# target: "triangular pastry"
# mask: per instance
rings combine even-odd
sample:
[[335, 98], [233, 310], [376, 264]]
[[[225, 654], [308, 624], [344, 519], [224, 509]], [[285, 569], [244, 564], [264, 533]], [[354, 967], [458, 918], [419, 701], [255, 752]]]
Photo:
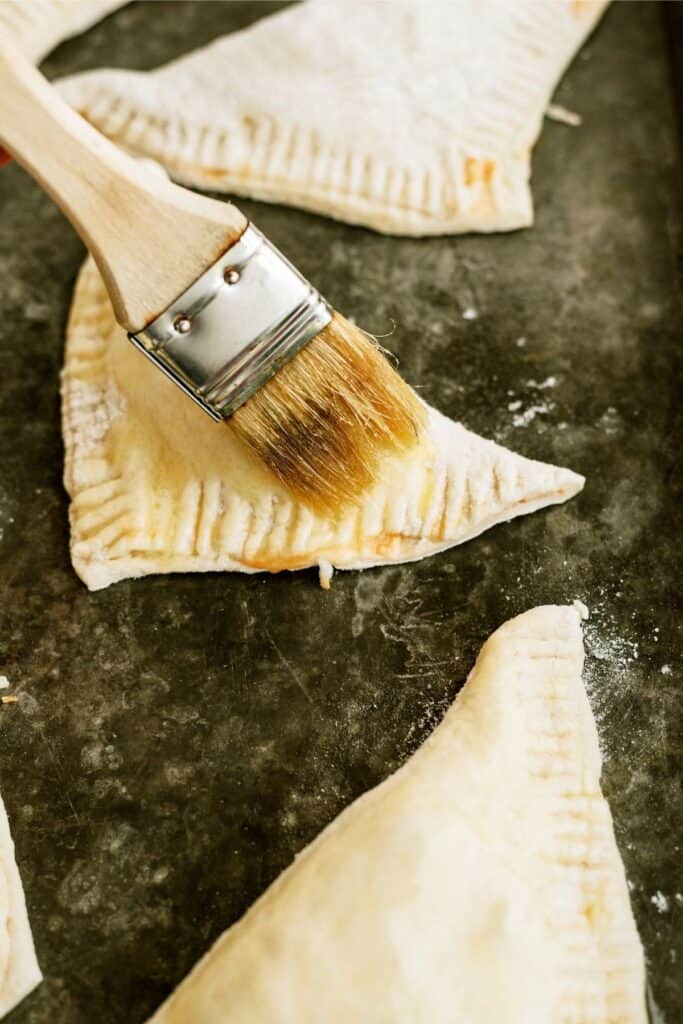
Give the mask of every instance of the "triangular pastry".
[[0, 31], [10, 34], [25, 55], [37, 63], [63, 40], [80, 33], [123, 4], [127, 0], [0, 0]]
[[427, 443], [410, 456], [386, 465], [382, 477], [360, 508], [347, 509], [335, 518], [315, 514], [294, 500], [222, 425], [214, 423], [137, 352], [114, 321], [108, 298], [93, 263], [89, 259], [78, 279], [69, 326], [63, 384], [63, 425], [66, 454], [65, 483], [71, 498], [72, 560], [78, 574], [92, 590], [124, 578], [162, 572], [222, 570], [272, 571], [320, 565], [323, 582], [333, 567], [349, 569], [414, 560], [461, 543], [501, 521], [568, 499], [583, 487], [583, 478], [572, 471], [526, 459], [478, 436], [431, 409]]
[[101, 70], [72, 77], [61, 84], [65, 97], [101, 130], [133, 153], [154, 157], [181, 183], [290, 204], [387, 232], [419, 235], [515, 229], [531, 224], [530, 156], [555, 84], [605, 8], [605, 0], [515, 0], [420, 0], [368, 0], [350, 5], [347, 0], [307, 0], [151, 72]]
[[149, 1024], [310, 1024], [628, 1024], [646, 1024], [643, 959], [608, 807], [599, 788], [600, 762], [596, 729], [581, 678], [583, 654], [579, 615], [572, 607], [548, 606], [532, 610], [506, 623], [487, 641], [465, 686], [442, 723], [405, 766], [342, 813], [216, 944], [151, 1020]]
[[5, 807], [0, 797], [0, 1017], [6, 1015], [30, 992], [38, 985], [42, 978], [36, 957], [21, 880], [15, 859], [14, 848]]

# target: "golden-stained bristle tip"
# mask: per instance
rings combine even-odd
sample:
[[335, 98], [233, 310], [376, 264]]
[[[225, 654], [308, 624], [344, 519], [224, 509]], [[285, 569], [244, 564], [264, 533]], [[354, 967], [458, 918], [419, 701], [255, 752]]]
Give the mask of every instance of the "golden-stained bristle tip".
[[331, 322], [228, 420], [233, 430], [269, 468], [291, 493], [315, 510], [330, 514], [348, 505], [358, 503], [381, 477], [384, 463], [392, 457], [410, 450], [420, 442], [426, 422], [426, 409], [411, 388], [401, 378], [373, 338], [335, 312]]

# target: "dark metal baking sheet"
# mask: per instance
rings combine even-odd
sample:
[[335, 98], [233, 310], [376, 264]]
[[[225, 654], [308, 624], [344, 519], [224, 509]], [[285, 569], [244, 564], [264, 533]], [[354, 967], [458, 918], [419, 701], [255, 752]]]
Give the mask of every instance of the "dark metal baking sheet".
[[[586, 677], [605, 756], [603, 780], [628, 874], [655, 1002], [667, 1024], [683, 1021], [682, 728], [680, 621], [677, 616], [680, 479], [674, 472], [680, 446], [680, 302], [676, 274], [680, 235], [680, 165], [669, 51], [658, 4], [616, 3], [566, 74], [556, 100], [583, 116], [580, 129], [547, 122], [533, 159], [536, 226], [507, 236], [415, 240], [387, 238], [293, 210], [250, 203], [247, 211], [339, 307], [379, 334], [397, 324], [390, 343], [426, 399], [472, 428], [528, 455], [570, 466], [589, 478], [584, 493], [566, 505], [504, 525], [455, 550], [413, 565], [336, 576], [330, 593], [320, 591], [314, 572], [268, 578], [231, 575], [146, 578], [89, 595], [69, 568], [57, 392], [64, 326], [82, 248], [59, 213], [15, 166], [0, 172], [0, 279], [2, 286], [0, 426], [0, 665], [21, 700], [0, 710], [0, 781], [13, 829], [45, 982], [11, 1017], [12, 1024], [136, 1024], [145, 1018], [221, 932], [344, 806], [393, 770], [424, 740], [462, 684], [482, 641], [506, 618], [538, 603], [582, 598], [589, 606]], [[148, 68], [265, 14], [278, 5], [239, 3], [140, 3], [122, 10], [51, 56], [50, 75], [106, 64]], [[522, 426], [508, 405], [541, 406]], [[556, 386], [540, 391], [534, 384], [551, 377]], [[478, 310], [477, 320], [462, 319], [467, 306]]]

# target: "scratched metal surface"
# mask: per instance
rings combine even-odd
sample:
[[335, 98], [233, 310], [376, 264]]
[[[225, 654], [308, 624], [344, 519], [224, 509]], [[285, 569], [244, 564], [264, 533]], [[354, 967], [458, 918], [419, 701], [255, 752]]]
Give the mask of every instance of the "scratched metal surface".
[[[605, 754], [604, 780], [647, 954], [653, 1000], [667, 1024], [683, 1020], [682, 934], [680, 626], [676, 614], [680, 481], [675, 474], [680, 422], [679, 364], [680, 302], [676, 279], [680, 216], [674, 101], [658, 5], [620, 4], [613, 7], [558, 89], [558, 101], [584, 115], [579, 130], [548, 122], [534, 156], [535, 229], [506, 236], [418, 240], [390, 239], [288, 209], [245, 203], [255, 220], [343, 310], [379, 334], [397, 324], [391, 340], [407, 376], [430, 402], [475, 430], [532, 456], [571, 466], [589, 477], [585, 493], [565, 506], [501, 526], [463, 547], [418, 564], [336, 576], [330, 594], [319, 590], [314, 572], [270, 578], [231, 575], [154, 577], [89, 595], [69, 567], [57, 391], [65, 318], [83, 250], [59, 213], [15, 166], [0, 173], [0, 278], [2, 286], [0, 429], [0, 664], [20, 702], [0, 708], [0, 782], [11, 820], [45, 982], [11, 1017], [11, 1024], [141, 1023], [214, 939], [342, 808], [401, 764], [425, 737], [458, 691], [484, 638], [508, 617], [538, 603], [582, 598], [591, 608], [586, 676]], [[46, 65], [51, 76], [103, 64], [147, 68], [255, 19], [278, 5], [242, 3], [134, 4], [58, 50]], [[528, 414], [521, 424], [507, 406], [517, 400]], [[533, 382], [557, 380], [542, 393]], [[479, 319], [462, 319], [470, 305]]]

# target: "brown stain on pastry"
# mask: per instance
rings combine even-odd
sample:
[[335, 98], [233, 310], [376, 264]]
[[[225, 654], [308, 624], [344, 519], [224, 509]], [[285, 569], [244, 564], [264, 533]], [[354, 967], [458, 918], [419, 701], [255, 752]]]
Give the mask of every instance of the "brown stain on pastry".
[[482, 159], [471, 157], [466, 157], [464, 161], [464, 181], [466, 186], [470, 187], [476, 184], [482, 184], [490, 188], [496, 167], [495, 161], [488, 159]]

